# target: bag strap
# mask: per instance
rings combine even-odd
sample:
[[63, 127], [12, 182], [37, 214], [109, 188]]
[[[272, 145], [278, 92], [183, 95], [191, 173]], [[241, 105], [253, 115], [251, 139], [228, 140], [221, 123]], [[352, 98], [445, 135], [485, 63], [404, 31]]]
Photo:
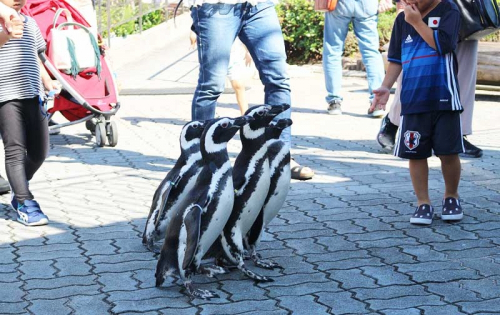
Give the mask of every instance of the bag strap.
[[53, 28], [56, 28], [57, 21], [62, 13], [64, 12], [66, 16], [67, 22], [61, 24], [69, 23], [73, 22], [73, 19], [71, 13], [68, 9], [63, 8], [59, 8], [56, 12], [53, 21]]

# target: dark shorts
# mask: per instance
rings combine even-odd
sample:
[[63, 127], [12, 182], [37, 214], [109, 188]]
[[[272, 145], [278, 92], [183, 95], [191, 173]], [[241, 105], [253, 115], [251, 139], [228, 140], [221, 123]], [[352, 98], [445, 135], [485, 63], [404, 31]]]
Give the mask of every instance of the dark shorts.
[[463, 136], [461, 130], [460, 111], [435, 111], [426, 113], [403, 115], [402, 117], [395, 148], [394, 155], [407, 159], [425, 159], [431, 157], [433, 150], [436, 156], [458, 154], [464, 152], [463, 141]]

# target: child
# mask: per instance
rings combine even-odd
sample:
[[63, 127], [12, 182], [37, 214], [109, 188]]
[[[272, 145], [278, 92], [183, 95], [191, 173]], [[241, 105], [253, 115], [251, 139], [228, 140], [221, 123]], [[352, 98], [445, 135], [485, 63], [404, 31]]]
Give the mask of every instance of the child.
[[427, 160], [432, 154], [432, 150], [440, 158], [442, 171], [445, 183], [445, 189], [441, 219], [448, 221], [462, 220], [463, 214], [458, 192], [461, 168], [458, 154], [463, 151], [460, 116], [462, 109], [458, 93], [458, 86], [456, 78], [457, 66], [454, 51], [457, 45], [460, 20], [460, 14], [455, 4], [446, 0], [405, 0], [407, 5], [402, 13], [397, 17], [393, 29], [388, 56], [389, 64], [387, 72], [381, 87], [374, 91], [375, 97], [371, 105], [373, 109], [378, 107], [384, 110], [390, 94], [390, 90], [403, 68], [403, 77], [401, 93], [402, 113], [401, 124], [395, 150], [395, 155], [409, 160], [410, 173], [418, 204], [414, 214], [409, 221], [414, 224], [431, 224], [434, 213], [428, 193], [428, 165]]
[[[29, 190], [28, 182], [43, 163], [48, 152], [48, 125], [45, 111], [41, 103], [44, 97], [44, 91], [42, 85], [48, 90], [53, 90], [53, 83], [38, 57], [38, 51], [45, 49], [45, 43], [37, 24], [32, 18], [19, 14], [11, 23], [12, 32], [8, 32], [0, 25], [0, 132], [3, 140], [5, 152], [5, 165], [12, 192], [11, 206], [17, 211], [17, 221], [29, 226], [48, 224], [48, 218], [42, 211]], [[5, 5], [19, 12], [27, 0], [0, 0]]]

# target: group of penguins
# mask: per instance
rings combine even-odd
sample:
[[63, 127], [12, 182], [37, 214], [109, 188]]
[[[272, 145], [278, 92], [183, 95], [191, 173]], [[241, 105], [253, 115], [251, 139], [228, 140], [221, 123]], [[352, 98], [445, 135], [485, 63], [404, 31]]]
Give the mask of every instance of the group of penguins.
[[[279, 139], [282, 131], [293, 123], [290, 119], [272, 120], [278, 115], [288, 109], [290, 105], [260, 105], [249, 108], [243, 116], [235, 118], [224, 117], [206, 121], [191, 121], [182, 128], [180, 139], [181, 154], [175, 165], [156, 190], [143, 235], [143, 244], [150, 250], [160, 254], [156, 269], [156, 286], [161, 286], [167, 276], [179, 275], [187, 292], [193, 298], [211, 299], [219, 296], [210, 290], [194, 289], [190, 275], [200, 273], [211, 277], [217, 274], [226, 273], [229, 267], [236, 267], [252, 280], [265, 282], [273, 279], [255, 273], [246, 268], [244, 258], [250, 257], [258, 267], [269, 269], [280, 267], [277, 263], [264, 259], [256, 252], [263, 230], [276, 215], [286, 199], [290, 184], [290, 144]], [[242, 148], [232, 168], [227, 150], [227, 144], [240, 129]], [[160, 252], [154, 242], [163, 238], [164, 242]], [[207, 259], [214, 259], [214, 265], [206, 264]]]

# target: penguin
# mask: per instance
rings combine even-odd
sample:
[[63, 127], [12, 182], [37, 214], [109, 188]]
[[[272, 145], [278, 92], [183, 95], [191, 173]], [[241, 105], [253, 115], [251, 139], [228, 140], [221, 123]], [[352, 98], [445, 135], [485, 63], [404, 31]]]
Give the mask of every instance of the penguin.
[[282, 268], [280, 265], [272, 261], [264, 261], [256, 251], [256, 247], [260, 241], [260, 238], [264, 229], [277, 214], [283, 205], [288, 193], [291, 179], [290, 162], [290, 143], [280, 139], [281, 132], [292, 125], [292, 119], [281, 119], [276, 122], [271, 122], [268, 128], [266, 128], [266, 140], [268, 147], [268, 157], [269, 161], [270, 187], [263, 206], [256, 220], [247, 234], [245, 238], [245, 248], [249, 251], [256, 266], [267, 269]]
[[202, 158], [200, 150], [200, 138], [205, 127], [205, 121], [191, 121], [183, 126], [180, 136], [180, 142], [181, 154], [173, 167], [166, 176], [155, 192], [150, 210], [143, 234], [143, 244], [151, 251], [159, 254], [159, 248], [155, 247], [154, 242], [164, 237], [166, 228], [172, 216], [176, 209], [182, 202], [194, 185], [197, 177], [201, 170], [202, 164]]
[[161, 250], [155, 273], [157, 287], [162, 285], [166, 277], [178, 272], [189, 295], [194, 298], [210, 299], [219, 296], [213, 292], [194, 288], [191, 281], [191, 275], [199, 270], [203, 256], [220, 235], [232, 211], [234, 199], [234, 191], [232, 175], [232, 169], [227, 150], [227, 143], [241, 127], [253, 119], [247, 115], [233, 119], [229, 118], [221, 118], [210, 121], [205, 128], [201, 138], [200, 148], [203, 164], [201, 171], [194, 186], [173, 215], [167, 227], [165, 241]]
[[279, 114], [290, 108], [289, 105], [272, 106], [268, 105], [263, 105], [249, 108], [245, 114], [251, 116], [254, 120], [241, 128], [240, 133], [242, 149], [236, 159], [233, 169], [233, 176], [235, 195], [233, 208], [229, 219], [221, 235], [209, 253], [210, 256], [214, 256], [219, 264], [224, 260], [230, 264], [234, 265], [250, 278], [259, 282], [274, 281], [269, 278], [255, 273], [247, 269], [243, 260], [244, 249], [243, 244], [243, 239], [257, 218], [264, 204], [270, 185], [269, 162], [267, 156], [267, 147], [265, 131], [270, 122]]

